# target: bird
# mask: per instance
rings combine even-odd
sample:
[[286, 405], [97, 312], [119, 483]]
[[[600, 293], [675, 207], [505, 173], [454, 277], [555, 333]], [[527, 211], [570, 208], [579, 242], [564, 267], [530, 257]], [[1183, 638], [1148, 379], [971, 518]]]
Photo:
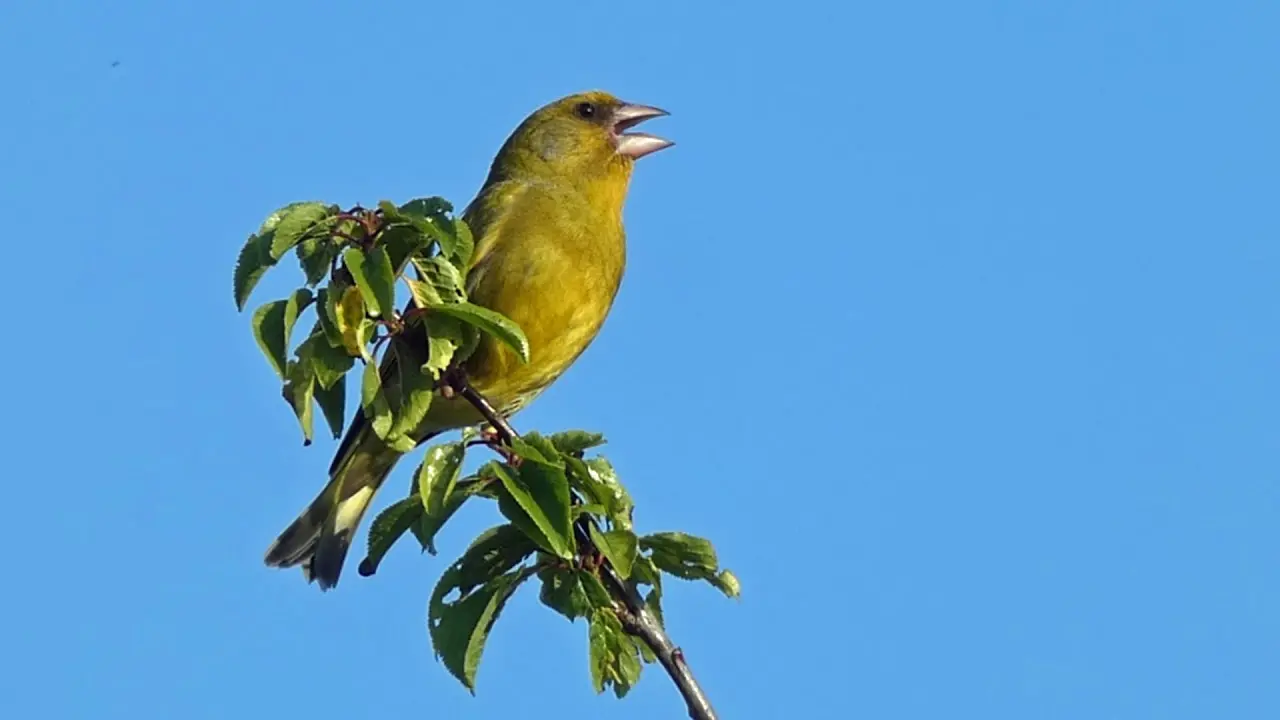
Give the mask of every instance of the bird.
[[[506, 417], [516, 413], [561, 377], [596, 338], [617, 297], [626, 263], [626, 237], [622, 215], [636, 160], [674, 145], [670, 140], [632, 129], [642, 122], [670, 114], [657, 107], [624, 101], [601, 89], [564, 96], [537, 109], [520, 123], [501, 146], [478, 193], [461, 214], [476, 239], [475, 251], [465, 271], [468, 300], [505, 315], [521, 326], [529, 342], [529, 360], [524, 362], [504, 344], [486, 335], [461, 366], [468, 383]], [[272, 542], [263, 559], [268, 566], [282, 568], [301, 566], [305, 579], [326, 590], [337, 586], [352, 540], [375, 494], [404, 454], [379, 439], [361, 410], [356, 412], [333, 457], [327, 484], [303, 512]], [[484, 417], [460, 396], [437, 393], [424, 420], [409, 434], [419, 446], [442, 433], [481, 423]], [[396, 354], [388, 352], [379, 371], [387, 375]]]

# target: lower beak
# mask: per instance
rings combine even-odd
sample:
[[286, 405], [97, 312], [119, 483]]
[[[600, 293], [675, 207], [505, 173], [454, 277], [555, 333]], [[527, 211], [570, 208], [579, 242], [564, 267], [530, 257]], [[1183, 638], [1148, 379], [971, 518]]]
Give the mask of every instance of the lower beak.
[[636, 159], [672, 146], [673, 142], [650, 134], [638, 132], [625, 132], [631, 128], [649, 119], [669, 115], [667, 111], [655, 107], [633, 104], [624, 104], [615, 110], [613, 116], [614, 122], [613, 129], [617, 144], [616, 152], [620, 155]]

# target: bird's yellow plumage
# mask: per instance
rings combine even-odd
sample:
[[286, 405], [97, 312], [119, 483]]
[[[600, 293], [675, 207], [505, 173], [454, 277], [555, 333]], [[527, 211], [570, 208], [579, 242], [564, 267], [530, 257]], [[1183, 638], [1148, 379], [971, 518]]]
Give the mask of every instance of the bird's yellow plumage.
[[[487, 181], [463, 214], [478, 241], [467, 279], [469, 300], [507, 315], [522, 327], [530, 343], [530, 362], [524, 363], [508, 348], [490, 338], [484, 338], [465, 364], [469, 383], [506, 415], [518, 411], [559, 377], [592, 342], [609, 313], [626, 265], [622, 211], [635, 159], [672, 144], [648, 134], [627, 132], [636, 123], [666, 113], [655, 108], [625, 103], [604, 92], [589, 92], [562, 98], [534, 112], [512, 133], [494, 160]], [[337, 583], [352, 537], [373, 497], [402, 454], [381, 442], [358, 412], [337, 451], [325, 489], [267, 551], [266, 563], [275, 567], [302, 565], [307, 576], [327, 589]], [[481, 422], [479, 414], [461, 398], [436, 397], [424, 421], [412, 435], [421, 443], [441, 432]]]

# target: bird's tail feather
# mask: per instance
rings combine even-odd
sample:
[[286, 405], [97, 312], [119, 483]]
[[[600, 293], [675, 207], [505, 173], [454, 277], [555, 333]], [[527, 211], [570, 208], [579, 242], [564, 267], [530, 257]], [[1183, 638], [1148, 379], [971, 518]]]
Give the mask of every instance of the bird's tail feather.
[[322, 591], [334, 587], [337, 583], [355, 533], [375, 494], [394, 466], [401, 454], [384, 445], [369, 433], [370, 442], [358, 442], [340, 463], [335, 464], [329, 481], [323, 490], [289, 527], [284, 530], [267, 551], [264, 560], [267, 565], [281, 568], [301, 565], [308, 582], [317, 581]]

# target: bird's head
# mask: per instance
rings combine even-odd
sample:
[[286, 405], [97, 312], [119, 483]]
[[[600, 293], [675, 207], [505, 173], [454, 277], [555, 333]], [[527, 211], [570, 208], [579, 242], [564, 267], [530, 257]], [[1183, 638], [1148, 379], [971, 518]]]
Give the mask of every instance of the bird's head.
[[491, 179], [529, 175], [539, 178], [587, 178], [607, 176], [628, 176], [635, 160], [671, 146], [672, 142], [656, 136], [630, 130], [643, 121], [668, 114], [665, 110], [643, 105], [627, 103], [606, 92], [592, 91], [567, 96], [540, 108], [522, 122], [507, 140], [494, 162]]

